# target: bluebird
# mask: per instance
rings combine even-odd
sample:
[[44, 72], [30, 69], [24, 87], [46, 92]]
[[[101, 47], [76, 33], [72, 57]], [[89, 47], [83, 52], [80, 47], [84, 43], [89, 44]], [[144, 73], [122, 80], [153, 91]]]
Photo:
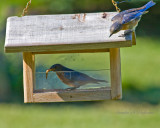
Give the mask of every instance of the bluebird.
[[108, 81], [96, 79], [89, 76], [83, 73], [70, 69], [60, 64], [56, 64], [52, 65], [47, 71], [46, 69], [46, 78], [47, 80], [48, 72], [52, 71], [56, 72], [56, 74], [58, 77], [62, 82], [72, 88], [67, 88], [68, 91], [68, 89], [71, 90], [81, 87], [79, 86], [85, 85], [90, 83], [99, 84], [99, 82], [106, 82]]
[[123, 11], [113, 17], [111, 20], [113, 23], [110, 28], [110, 34], [109, 38], [110, 37], [114, 34], [120, 31], [121, 30], [125, 30], [124, 34], [120, 36], [124, 36], [133, 32], [135, 32], [136, 26], [137, 28], [138, 23], [140, 20], [142, 15], [147, 13], [149, 11], [145, 11], [148, 9], [156, 4], [157, 3], [152, 2], [154, 1], [149, 1], [147, 4], [139, 8], [135, 8]]

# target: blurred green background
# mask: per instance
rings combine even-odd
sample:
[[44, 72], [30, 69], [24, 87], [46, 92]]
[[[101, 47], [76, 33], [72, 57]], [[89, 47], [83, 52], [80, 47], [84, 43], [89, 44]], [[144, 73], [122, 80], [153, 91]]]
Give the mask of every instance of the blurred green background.
[[[121, 48], [121, 56], [123, 95], [123, 99], [120, 101], [111, 101], [89, 102], [63, 103], [33, 104], [23, 104], [23, 89], [22, 54], [20, 53], [8, 54], [4, 53], [5, 32], [6, 26], [6, 19], [10, 16], [20, 16], [24, 7], [28, 1], [26, 0], [1, 0], [0, 3], [0, 128], [26, 128], [30, 127], [47, 128], [53, 127], [60, 128], [70, 128], [75, 127], [79, 128], [86, 127], [88, 128], [93, 127], [108, 127], [112, 126], [117, 127], [149, 127], [158, 127], [160, 116], [160, 43], [160, 27], [159, 23], [160, 17], [160, 13], [159, 9], [160, 1], [154, 1], [158, 4], [152, 8], [148, 14], [144, 15], [137, 29], [137, 45], [130, 48]], [[110, 0], [33, 0], [29, 10], [28, 15], [60, 14], [93, 12], [116, 11]], [[129, 0], [129, 2], [119, 4], [119, 7], [123, 10], [144, 5], [144, 4], [150, 0]], [[73, 55], [65, 56], [65, 60], [73, 56], [73, 58], [84, 57], [80, 55]], [[97, 60], [101, 61], [103, 59], [103, 55], [100, 57], [97, 56]], [[50, 61], [46, 59], [42, 59], [38, 61]], [[63, 55], [60, 55], [55, 57], [58, 58]], [[74, 65], [70, 64], [73, 68]]]

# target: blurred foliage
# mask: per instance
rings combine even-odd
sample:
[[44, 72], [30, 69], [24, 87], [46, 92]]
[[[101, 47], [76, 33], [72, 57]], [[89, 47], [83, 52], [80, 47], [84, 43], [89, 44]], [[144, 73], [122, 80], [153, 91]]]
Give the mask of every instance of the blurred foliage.
[[[137, 34], [138, 36], [137, 41], [137, 45], [130, 48], [123, 48], [121, 53], [122, 63], [122, 80], [124, 93], [123, 96], [125, 101], [132, 102], [147, 102], [153, 104], [158, 104], [160, 101], [160, 93], [158, 93], [160, 89], [159, 84], [160, 86], [160, 72], [159, 68], [160, 62], [160, 57], [159, 53], [160, 49], [160, 40], [159, 35], [160, 27], [159, 22], [160, 18], [160, 14], [159, 7], [160, 1], [156, 1], [157, 5], [150, 9], [150, 11], [148, 14], [144, 15], [137, 29]], [[15, 15], [20, 16], [28, 0], [1, 0], [0, 5], [0, 101], [6, 102], [17, 101], [23, 102], [23, 84], [22, 61], [22, 57], [21, 53], [7, 54], [4, 53], [4, 48], [6, 23], [7, 17]], [[116, 11], [110, 0], [32, 0], [32, 5], [29, 7], [28, 14], [31, 15], [56, 14], [69, 13], [98, 12], [111, 11]], [[130, 0], [130, 2], [125, 2], [118, 5], [123, 10], [135, 7], [139, 7], [145, 4], [148, 0]], [[95, 59], [104, 59], [96, 57]], [[79, 57], [80, 55], [74, 57]]]

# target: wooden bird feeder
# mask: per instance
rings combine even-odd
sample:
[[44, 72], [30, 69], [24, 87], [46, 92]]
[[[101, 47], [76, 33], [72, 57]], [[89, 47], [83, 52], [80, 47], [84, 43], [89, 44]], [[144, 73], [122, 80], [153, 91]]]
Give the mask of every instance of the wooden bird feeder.
[[[118, 13], [114, 12], [104, 12], [102, 13], [96, 13], [76, 14], [54, 15], [41, 15], [18, 17], [9, 17], [7, 20], [7, 24], [5, 46], [5, 52], [9, 53], [22, 52], [23, 54], [23, 71], [24, 93], [24, 103], [41, 102], [51, 102], [74, 101], [85, 101], [96, 100], [117, 99], [122, 99], [121, 73], [120, 47], [131, 47], [135, 42], [135, 36], [134, 34], [123, 37], [119, 37], [119, 35], [123, 34], [123, 30], [109, 38], [109, 30], [112, 23], [111, 20], [112, 17]], [[35, 77], [35, 55], [40, 54], [45, 54], [68, 53], [94, 53], [96, 52], [109, 52], [110, 58], [110, 71], [111, 87], [101, 89], [79, 90], [79, 89], [67, 91], [66, 90], [62, 91], [37, 92], [33, 91], [36, 84]]]

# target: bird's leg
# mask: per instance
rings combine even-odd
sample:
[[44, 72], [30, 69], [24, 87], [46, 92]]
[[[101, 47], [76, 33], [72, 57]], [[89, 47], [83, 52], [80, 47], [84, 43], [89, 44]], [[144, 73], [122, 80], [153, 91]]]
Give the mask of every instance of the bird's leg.
[[124, 37], [128, 35], [132, 34], [133, 30], [131, 29], [127, 29], [129, 30], [125, 30], [124, 32], [125, 33], [119, 36], [120, 37]]
[[132, 34], [133, 30], [131, 29], [127, 29], [129, 30], [124, 31], [124, 35], [128, 35]]

